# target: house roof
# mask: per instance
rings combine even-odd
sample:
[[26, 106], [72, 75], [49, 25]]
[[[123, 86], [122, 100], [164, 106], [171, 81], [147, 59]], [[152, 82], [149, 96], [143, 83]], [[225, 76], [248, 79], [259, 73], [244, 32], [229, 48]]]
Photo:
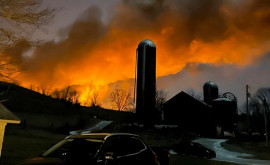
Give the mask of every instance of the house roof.
[[0, 102], [0, 122], [4, 122], [9, 123], [19, 124], [20, 123], [20, 119], [14, 114], [10, 111], [2, 104]]
[[183, 100], [181, 99], [186, 98], [193, 101], [193, 102], [197, 102], [197, 103], [202, 105], [203, 106], [208, 107], [212, 107], [206, 103], [199, 100], [191, 96], [183, 91], [182, 91], [176, 95], [166, 102], [165, 104], [169, 104], [173, 102], [179, 102], [179, 100]]

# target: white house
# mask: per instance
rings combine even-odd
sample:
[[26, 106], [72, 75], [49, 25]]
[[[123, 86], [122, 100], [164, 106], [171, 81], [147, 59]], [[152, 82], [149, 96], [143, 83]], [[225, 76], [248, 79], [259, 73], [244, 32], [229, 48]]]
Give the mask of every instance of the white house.
[[2, 146], [4, 137], [5, 127], [7, 123], [15, 124], [19, 124], [20, 123], [20, 119], [6, 108], [3, 104], [0, 103], [0, 158], [1, 156]]

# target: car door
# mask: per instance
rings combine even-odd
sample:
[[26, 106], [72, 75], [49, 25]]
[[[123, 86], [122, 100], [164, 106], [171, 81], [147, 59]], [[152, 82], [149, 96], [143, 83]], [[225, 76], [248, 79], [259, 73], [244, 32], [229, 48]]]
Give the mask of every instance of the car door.
[[145, 154], [147, 153], [147, 146], [143, 143], [141, 139], [134, 137], [117, 137], [119, 138], [114, 138], [108, 141], [108, 142], [105, 146], [102, 154], [101, 159], [103, 159], [104, 164], [109, 165], [133, 165], [144, 164], [149, 160], [151, 159], [149, 155]]

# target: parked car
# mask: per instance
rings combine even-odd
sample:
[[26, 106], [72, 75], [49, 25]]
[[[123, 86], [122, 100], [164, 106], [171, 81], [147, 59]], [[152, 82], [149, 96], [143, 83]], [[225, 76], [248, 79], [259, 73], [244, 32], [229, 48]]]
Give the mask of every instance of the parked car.
[[161, 165], [169, 165], [169, 159], [170, 155], [169, 150], [167, 147], [161, 147], [151, 146], [151, 148], [157, 156], [158, 160], [160, 164]]
[[206, 158], [210, 159], [211, 158], [215, 158], [216, 156], [216, 155], [215, 151], [212, 150], [207, 148], [200, 144], [196, 142], [180, 142], [180, 143], [176, 145], [172, 148], [175, 153], [182, 155], [193, 156], [202, 158]]
[[40, 157], [25, 160], [20, 164], [25, 165], [45, 164], [48, 165], [81, 165], [85, 164], [90, 165], [115, 165], [119, 164], [124, 165], [139, 165], [137, 164], [146, 165], [159, 165], [159, 163], [156, 155], [148, 145], [144, 142], [142, 138], [138, 136], [133, 134], [121, 133], [107, 134], [109, 133], [92, 133], [88, 134], [70, 135], [43, 153]]

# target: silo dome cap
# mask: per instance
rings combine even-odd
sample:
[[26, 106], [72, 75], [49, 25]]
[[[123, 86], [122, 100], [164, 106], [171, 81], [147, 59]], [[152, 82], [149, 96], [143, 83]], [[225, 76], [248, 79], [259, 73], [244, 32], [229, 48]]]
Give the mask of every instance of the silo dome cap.
[[218, 98], [213, 100], [215, 102], [232, 102], [234, 101], [228, 98]]
[[216, 83], [212, 81], [209, 81], [205, 83], [204, 86], [205, 87], [211, 87], [218, 88], [217, 84]]
[[138, 48], [140, 47], [147, 46], [152, 47], [156, 47], [155, 43], [152, 41], [148, 39], [144, 40], [143, 40], [139, 43]]

